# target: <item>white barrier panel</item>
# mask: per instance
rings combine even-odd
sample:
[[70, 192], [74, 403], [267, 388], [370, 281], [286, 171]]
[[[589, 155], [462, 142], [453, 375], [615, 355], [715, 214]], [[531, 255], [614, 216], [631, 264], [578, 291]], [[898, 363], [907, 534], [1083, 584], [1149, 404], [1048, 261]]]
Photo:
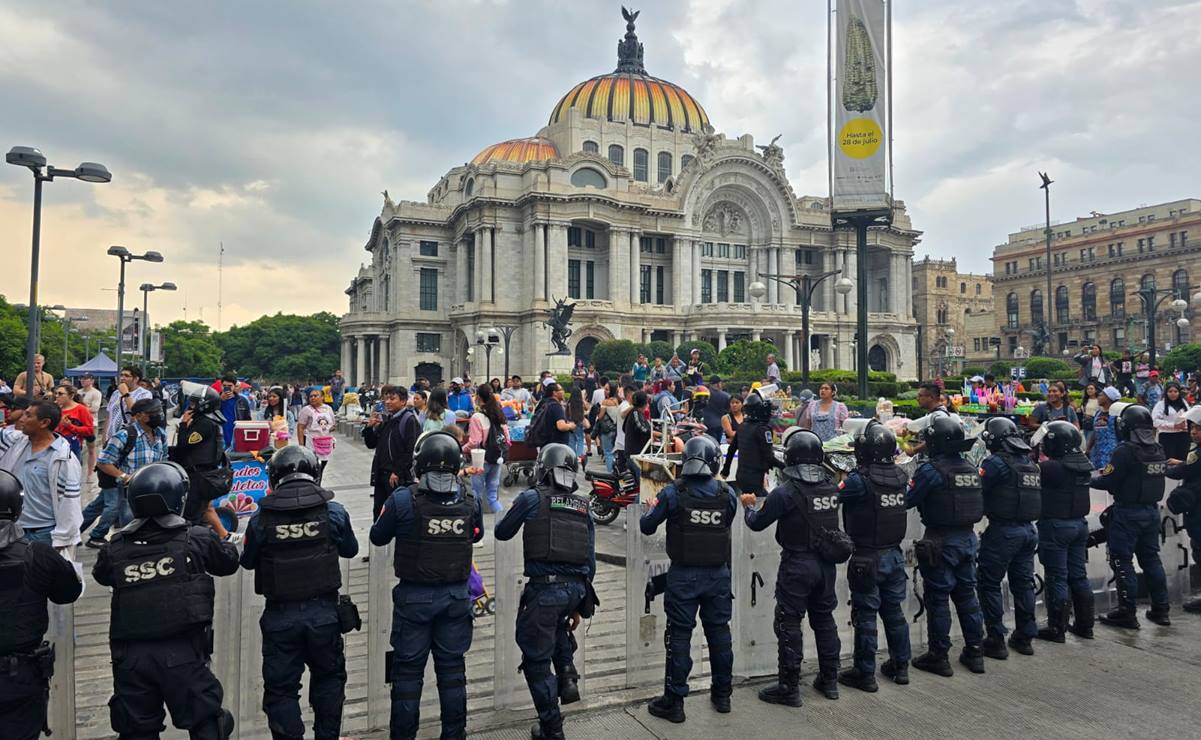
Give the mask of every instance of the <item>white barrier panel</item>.
[[[749, 678], [777, 673], [778, 655], [777, 642], [774, 632], [775, 591], [780, 560], [780, 546], [775, 542], [774, 526], [760, 532], [754, 532], [741, 521], [735, 521], [732, 526], [731, 584], [734, 598], [731, 628], [734, 645], [734, 675], [740, 678]], [[743, 509], [739, 507], [736, 517], [743, 520]]]
[[509, 710], [532, 705], [523, 675], [518, 671], [522, 658], [515, 639], [515, 625], [523, 589], [527, 580], [523, 572], [522, 540], [519, 536], [506, 541], [494, 540], [495, 568], [494, 582], [496, 605], [494, 620], [494, 707], [498, 710]]
[[76, 716], [74, 606], [70, 604], [58, 605], [50, 603], [49, 608], [49, 627], [45, 639], [54, 645], [55, 653], [54, 674], [50, 682], [48, 714], [48, 723], [56, 740], [75, 740], [77, 720]]
[[242, 663], [244, 632], [242, 628], [243, 591], [242, 576], [246, 572], [240, 569], [233, 575], [214, 579], [215, 593], [213, 630], [214, 638], [214, 648], [211, 658], [211, 667], [223, 689], [223, 707], [236, 718], [234, 737], [238, 736], [242, 728], [243, 704], [253, 704], [256, 697], [243, 695], [238, 689]]
[[391, 706], [390, 687], [385, 681], [385, 668], [387, 656], [390, 650], [390, 638], [393, 610], [392, 589], [395, 584], [393, 569], [393, 543], [383, 547], [371, 545], [369, 551], [367, 621], [365, 630], [368, 643], [367, 662], [367, 727], [372, 728], [385, 728], [389, 726]]
[[[1189, 568], [1189, 553], [1187, 547], [1188, 539], [1183, 527], [1183, 515], [1173, 515], [1162, 502], [1160, 506], [1161, 526], [1161, 545], [1160, 554], [1165, 573], [1170, 603], [1178, 604], [1188, 597], [1190, 591]], [[1180, 481], [1168, 480], [1165, 487], [1164, 501], [1178, 486]]]

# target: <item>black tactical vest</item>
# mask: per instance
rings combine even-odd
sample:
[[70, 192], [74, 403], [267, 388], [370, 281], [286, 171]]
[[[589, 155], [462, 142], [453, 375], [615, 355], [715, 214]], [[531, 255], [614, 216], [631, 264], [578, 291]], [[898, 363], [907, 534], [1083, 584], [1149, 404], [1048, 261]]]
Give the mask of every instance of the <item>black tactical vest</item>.
[[523, 524], [523, 543], [524, 557], [527, 562], [544, 562], [583, 565], [590, 561], [592, 553], [589, 543], [589, 515], [587, 499], [574, 493], [561, 491], [551, 488], [539, 489], [540, 502], [537, 514]]
[[341, 573], [336, 545], [330, 535], [328, 507], [324, 504], [314, 507], [286, 510], [262, 507], [258, 515], [264, 534], [260, 562], [255, 571], [255, 591], [270, 600], [285, 601], [299, 601], [327, 594], [335, 595], [341, 585]]
[[0, 656], [31, 650], [40, 644], [48, 627], [47, 598], [29, 589], [26, 583], [27, 574], [33, 558], [32, 544], [23, 538], [0, 550], [0, 614], [4, 614], [4, 625], [0, 632]]
[[691, 494], [685, 484], [680, 481], [677, 485], [678, 505], [667, 521], [666, 534], [666, 550], [673, 564], [685, 566], [712, 567], [725, 564], [729, 561], [730, 543], [729, 498], [724, 484], [719, 484], [718, 494], [714, 496], [700, 496]]
[[1090, 483], [1093, 467], [1087, 456], [1079, 452], [1073, 452], [1058, 460], [1048, 461], [1062, 469], [1061, 483], [1051, 484], [1044, 479], [1042, 491], [1042, 514], [1043, 518], [1066, 519], [1078, 519], [1087, 516], [1091, 507]]
[[981, 480], [978, 469], [962, 458], [951, 459], [938, 458], [929, 460], [943, 478], [943, 487], [928, 493], [918, 508], [924, 525], [930, 527], [965, 528], [979, 522], [983, 517], [983, 493]]
[[1039, 467], [1028, 458], [1006, 453], [996, 453], [1008, 467], [1008, 476], [1000, 485], [991, 488], [985, 500], [985, 512], [990, 519], [1020, 522], [1030, 522], [1040, 518], [1042, 509], [1041, 498], [1041, 475]]
[[1161, 446], [1157, 444], [1146, 446], [1124, 441], [1118, 446], [1125, 446], [1133, 452], [1140, 469], [1136, 471], [1128, 471], [1119, 490], [1112, 492], [1117, 503], [1129, 505], [1155, 505], [1163, 498], [1165, 487], [1165, 477], [1167, 469], [1166, 457]]
[[842, 504], [845, 530], [854, 542], [857, 549], [886, 549], [899, 545], [906, 535], [908, 515], [905, 504], [905, 492], [908, 482], [908, 476], [894, 464], [872, 464], [859, 468], [858, 472], [866, 490], [866, 496], [859, 500], [844, 500]]
[[414, 526], [398, 536], [394, 553], [394, 573], [403, 582], [423, 584], [453, 584], [467, 581], [472, 565], [474, 500], [472, 494], [464, 492], [458, 501], [441, 501], [421, 491], [415, 485], [410, 488], [415, 521]]
[[787, 486], [794, 503], [793, 509], [776, 522], [775, 539], [783, 549], [794, 551], [806, 551], [810, 549], [814, 531], [820, 529], [838, 529], [838, 489], [828, 478], [820, 482], [810, 483], [790, 481]]
[[113, 586], [111, 607], [110, 641], [163, 639], [213, 622], [214, 585], [211, 576], [204, 572], [203, 564], [191, 558], [189, 544], [189, 529], [180, 528], [167, 542], [153, 543], [135, 540], [140, 534], [119, 532], [107, 546]]

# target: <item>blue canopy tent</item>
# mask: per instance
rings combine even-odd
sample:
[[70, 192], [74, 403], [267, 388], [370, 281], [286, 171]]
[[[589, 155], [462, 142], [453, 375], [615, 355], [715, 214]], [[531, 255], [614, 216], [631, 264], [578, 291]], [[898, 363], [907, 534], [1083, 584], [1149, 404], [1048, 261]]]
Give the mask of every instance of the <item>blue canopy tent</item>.
[[67, 370], [66, 375], [73, 378], [80, 377], [89, 373], [98, 378], [117, 378], [117, 367], [115, 361], [109, 357], [101, 350], [97, 355], [81, 365]]

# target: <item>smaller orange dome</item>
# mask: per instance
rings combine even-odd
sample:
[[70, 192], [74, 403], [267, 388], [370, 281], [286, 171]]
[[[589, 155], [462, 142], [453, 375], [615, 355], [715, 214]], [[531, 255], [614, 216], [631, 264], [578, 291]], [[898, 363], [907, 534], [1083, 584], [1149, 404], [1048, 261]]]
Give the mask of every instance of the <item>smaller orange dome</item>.
[[548, 139], [540, 137], [530, 137], [509, 140], [492, 145], [484, 149], [471, 160], [472, 164], [480, 165], [489, 162], [503, 161], [520, 163], [555, 159], [559, 158], [559, 153], [554, 143]]

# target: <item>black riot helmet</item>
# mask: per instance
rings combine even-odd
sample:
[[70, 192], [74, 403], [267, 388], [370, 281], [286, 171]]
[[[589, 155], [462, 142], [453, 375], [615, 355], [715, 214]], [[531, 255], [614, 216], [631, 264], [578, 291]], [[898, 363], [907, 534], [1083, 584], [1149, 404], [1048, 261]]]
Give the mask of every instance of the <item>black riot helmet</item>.
[[189, 486], [189, 478], [185, 470], [175, 462], [154, 462], [140, 469], [131, 478], [126, 488], [130, 507], [135, 518], [142, 519], [173, 514], [179, 515], [183, 510]]
[[1015, 423], [1007, 417], [998, 416], [989, 418], [986, 422], [980, 435], [990, 452], [1011, 451], [1019, 451], [1024, 452], [1030, 450], [1029, 444], [1023, 439], [1020, 431]]
[[804, 464], [820, 465], [824, 460], [823, 442], [817, 434], [809, 430], [802, 429], [795, 431], [789, 435], [785, 445], [784, 457], [786, 468]]
[[185, 380], [181, 382], [181, 392], [183, 399], [187, 401], [188, 408], [192, 409], [195, 415], [201, 415], [220, 414], [221, 399], [219, 394], [215, 389], [208, 385]]
[[1063, 420], [1057, 420], [1048, 423], [1041, 442], [1041, 449], [1049, 458], [1060, 459], [1071, 453], [1080, 453], [1083, 442], [1083, 438], [1079, 430], [1070, 422]]
[[414, 448], [414, 472], [422, 490], [446, 494], [457, 491], [457, 476], [462, 463], [462, 455], [459, 441], [448, 431], [438, 430], [423, 434], [418, 439]]
[[309, 448], [296, 445], [289, 445], [274, 452], [268, 464], [268, 475], [271, 488], [274, 489], [283, 484], [295, 480], [301, 480], [315, 482], [320, 474], [320, 462], [313, 451]]
[[553, 443], [541, 448], [537, 460], [534, 478], [538, 483], [553, 486], [562, 490], [573, 491], [578, 487], [576, 476], [578, 469], [578, 458], [573, 450], [565, 444]]
[[688, 440], [685, 445], [683, 453], [683, 461], [681, 469], [681, 476], [711, 478], [718, 472], [721, 458], [719, 447], [713, 439], [706, 434], [700, 434]]
[[753, 391], [746, 395], [743, 411], [746, 417], [754, 422], [763, 423], [770, 421], [771, 415], [771, 405], [757, 393]]
[[1142, 445], [1155, 444], [1156, 436], [1150, 411], [1147, 407], [1139, 404], [1129, 404], [1119, 412], [1116, 423], [1116, 432], [1119, 439], [1125, 441], [1132, 441]]
[[892, 431], [882, 424], [872, 420], [855, 439], [854, 444], [855, 457], [858, 463], [864, 465], [873, 463], [880, 464], [892, 463], [895, 458], [897, 445], [895, 436]]
[[963, 429], [958, 419], [949, 415], [938, 414], [931, 417], [929, 425], [923, 430], [923, 435], [931, 454], [943, 454], [963, 452], [971, 446], [972, 441], [966, 440]]
[[18, 519], [23, 507], [23, 487], [19, 479], [8, 471], [0, 470], [0, 520], [7, 520], [14, 521]]

